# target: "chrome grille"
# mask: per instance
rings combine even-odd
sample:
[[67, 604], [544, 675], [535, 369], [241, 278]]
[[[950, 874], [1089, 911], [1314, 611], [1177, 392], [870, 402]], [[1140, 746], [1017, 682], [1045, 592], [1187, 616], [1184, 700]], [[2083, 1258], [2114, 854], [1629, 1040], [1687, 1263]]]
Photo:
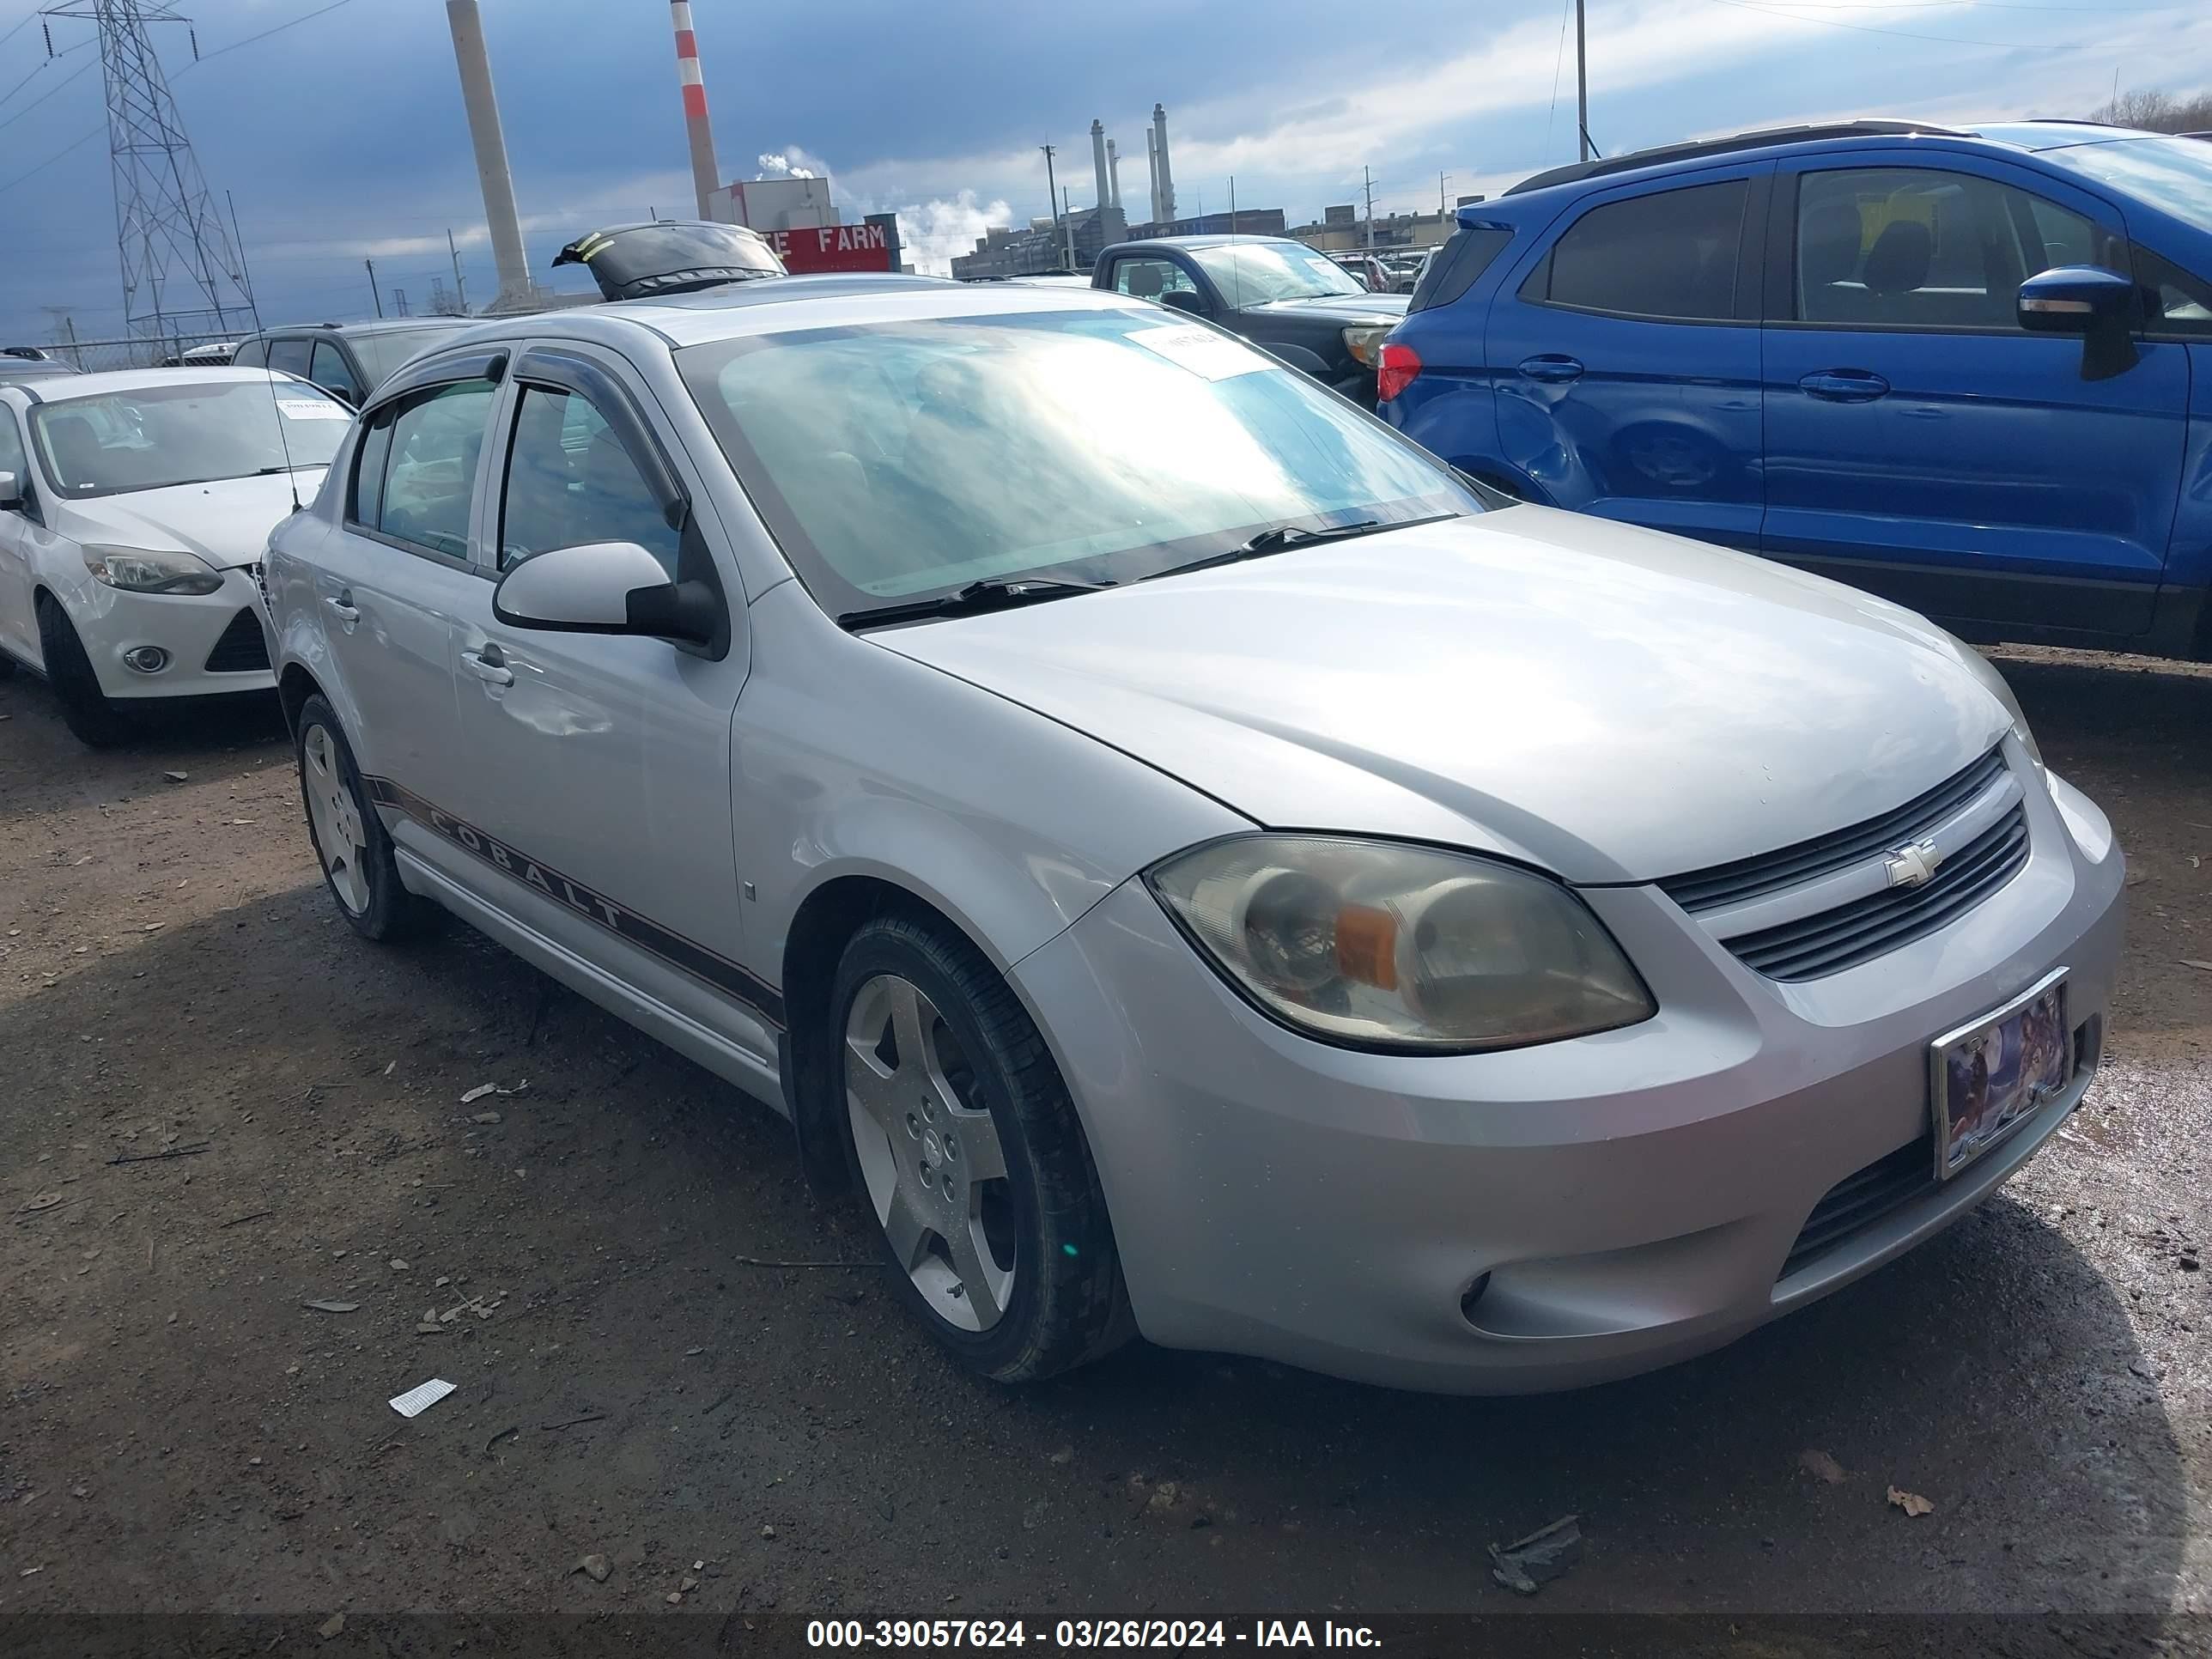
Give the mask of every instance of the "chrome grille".
[[1684, 909], [1693, 914], [1725, 908], [1828, 874], [1896, 846], [1914, 842], [1980, 794], [2006, 769], [2001, 748], [1996, 749], [1948, 780], [1893, 811], [1834, 834], [1797, 843], [1785, 848], [1663, 880], [1658, 884]]

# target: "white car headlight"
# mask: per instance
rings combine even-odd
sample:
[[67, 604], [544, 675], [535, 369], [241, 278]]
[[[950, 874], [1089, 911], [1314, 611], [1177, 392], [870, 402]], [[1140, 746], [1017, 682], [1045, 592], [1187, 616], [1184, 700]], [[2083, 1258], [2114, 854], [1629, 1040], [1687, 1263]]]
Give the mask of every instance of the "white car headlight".
[[216, 592], [222, 585], [222, 574], [206, 563], [188, 553], [147, 550], [87, 544], [81, 551], [89, 574], [104, 584], [123, 590], [149, 594], [200, 596]]
[[1613, 1029], [1650, 1018], [1656, 1006], [1639, 977], [1593, 914], [1561, 884], [1507, 865], [1411, 846], [1317, 836], [1254, 835], [1209, 844], [1164, 861], [1147, 876], [1153, 892], [1209, 961], [1267, 1012], [1316, 1036], [1356, 1047], [1462, 1052], [1530, 1045]]
[[1395, 325], [1395, 322], [1388, 324], [1350, 326], [1342, 330], [1342, 339], [1347, 350], [1356, 361], [1370, 368], [1379, 365], [1381, 349], [1384, 340]]

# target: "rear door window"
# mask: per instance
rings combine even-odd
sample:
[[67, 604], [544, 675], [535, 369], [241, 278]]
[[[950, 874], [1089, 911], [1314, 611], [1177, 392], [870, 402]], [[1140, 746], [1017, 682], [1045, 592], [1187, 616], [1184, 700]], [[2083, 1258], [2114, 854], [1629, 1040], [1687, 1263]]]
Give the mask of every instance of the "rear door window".
[[495, 388], [484, 380], [472, 380], [438, 386], [377, 413], [362, 445], [354, 497], [356, 522], [396, 541], [454, 559], [468, 558], [471, 502]]
[[258, 338], [242, 343], [233, 357], [233, 367], [264, 367], [266, 363], [267, 343]]
[[1562, 236], [1522, 289], [1522, 297], [1551, 305], [1622, 316], [1678, 320], [1729, 320], [1734, 318], [1747, 182], [1741, 179], [1657, 192], [1599, 205], [1583, 215]]

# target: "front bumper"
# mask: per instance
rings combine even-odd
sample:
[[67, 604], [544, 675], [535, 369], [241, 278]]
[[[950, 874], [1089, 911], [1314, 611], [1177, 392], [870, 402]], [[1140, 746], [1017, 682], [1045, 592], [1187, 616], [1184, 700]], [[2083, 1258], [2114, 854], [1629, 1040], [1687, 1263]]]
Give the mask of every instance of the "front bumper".
[[[1868, 964], [1803, 984], [1778, 984], [1745, 968], [1653, 887], [1589, 889], [1584, 895], [1655, 988], [1661, 1012], [1629, 1030], [1497, 1054], [1440, 1057], [1358, 1054], [1298, 1036], [1255, 1013], [1195, 956], [1139, 881], [1128, 882], [1014, 970], [1072, 1088], [1099, 1170], [1139, 1328], [1162, 1345], [1246, 1352], [1364, 1381], [1452, 1392], [1517, 1392], [1574, 1386], [1635, 1373], [1707, 1350], [1841, 1286], [1934, 1234], [2020, 1168], [2081, 1098], [2099, 1053], [2122, 929], [2123, 860], [2097, 808], [2062, 784], [2067, 816], [2040, 787], [2028, 790], [2031, 857], [2013, 880], [1950, 925]], [[2081, 1059], [2067, 1091], [1948, 1184], [1929, 1182], [1784, 1276], [1794, 1242], [1832, 1188], [1930, 1133], [1927, 1050], [1933, 1037], [1995, 1008], [2063, 964]]]
[[[131, 700], [270, 690], [276, 683], [269, 664], [260, 596], [250, 566], [224, 570], [221, 588], [205, 596], [143, 594], [118, 589], [89, 579], [64, 598], [64, 607], [79, 635], [106, 696]], [[126, 654], [143, 646], [166, 651], [169, 660], [158, 672], [139, 672], [126, 663]], [[238, 621], [246, 612], [260, 647], [251, 653], [239, 649], [248, 624]], [[240, 632], [225, 641], [234, 627]]]

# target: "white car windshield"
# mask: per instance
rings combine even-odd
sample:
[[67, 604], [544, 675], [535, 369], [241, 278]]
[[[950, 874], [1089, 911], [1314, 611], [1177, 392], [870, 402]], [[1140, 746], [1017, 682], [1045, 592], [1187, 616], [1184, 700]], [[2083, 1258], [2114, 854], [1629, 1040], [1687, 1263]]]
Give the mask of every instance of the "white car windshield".
[[310, 386], [290, 382], [228, 379], [218, 381], [155, 385], [43, 403], [33, 410], [32, 427], [46, 471], [62, 497], [80, 499], [327, 465], [350, 422], [351, 410]]
[[1264, 528], [1385, 525], [1481, 511], [1481, 502], [1443, 465], [1330, 392], [1225, 333], [1149, 308], [884, 322], [755, 337], [687, 349], [678, 357], [691, 391], [752, 500], [824, 609], [842, 617], [1017, 575], [1091, 582], [1126, 582], [1231, 550]]
[[1192, 249], [1191, 255], [1210, 276], [1233, 309], [1277, 301], [1367, 294], [1364, 283], [1328, 258], [1297, 243], [1268, 241], [1237, 241]]

